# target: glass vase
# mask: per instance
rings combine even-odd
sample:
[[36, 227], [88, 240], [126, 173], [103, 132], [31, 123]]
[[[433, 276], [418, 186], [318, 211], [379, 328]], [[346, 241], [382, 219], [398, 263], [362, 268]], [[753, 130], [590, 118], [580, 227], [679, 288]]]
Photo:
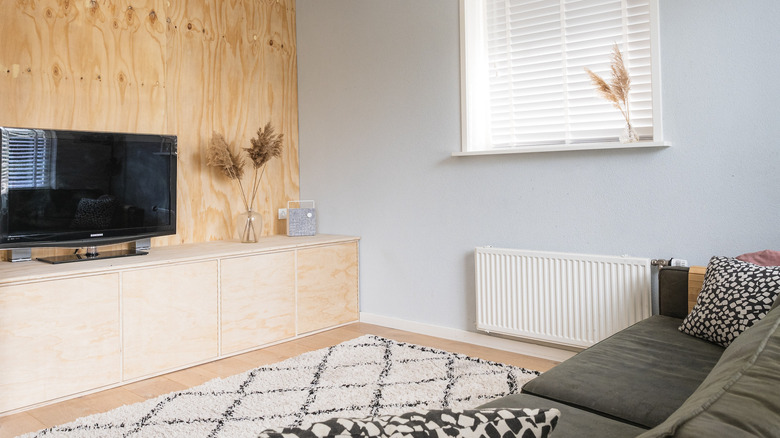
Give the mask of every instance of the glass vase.
[[261, 214], [252, 210], [248, 210], [241, 213], [237, 216], [236, 228], [240, 242], [243, 243], [256, 243], [262, 232], [263, 220]]
[[622, 133], [619, 138], [620, 143], [626, 144], [627, 143], [633, 143], [639, 141], [639, 137], [636, 131], [629, 122], [627, 123]]

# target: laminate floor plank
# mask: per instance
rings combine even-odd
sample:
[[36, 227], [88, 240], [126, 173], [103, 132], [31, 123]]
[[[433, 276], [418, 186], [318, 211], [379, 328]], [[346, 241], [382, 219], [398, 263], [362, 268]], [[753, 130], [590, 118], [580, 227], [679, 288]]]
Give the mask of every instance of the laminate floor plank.
[[23, 413], [14, 414], [0, 418], [0, 438], [11, 438], [26, 433], [47, 427], [45, 423], [43, 423], [24, 411]]
[[256, 367], [256, 365], [241, 358], [241, 356], [234, 356], [197, 366], [199, 367], [212, 372], [223, 378], [238, 374]]
[[[110, 408], [105, 409], [101, 408], [97, 409], [85, 402], [84, 397], [77, 398], [27, 411], [27, 413], [43, 424], [48, 427], [73, 421], [77, 418], [99, 412], [110, 410]], [[32, 432], [33, 430], [23, 432]]]
[[140, 402], [146, 400], [146, 398], [130, 391], [124, 387], [119, 387], [106, 390], [80, 397], [81, 400], [94, 411], [107, 411], [125, 405]]
[[279, 354], [268, 350], [269, 349], [264, 348], [246, 353], [241, 354], [242, 359], [246, 360], [254, 364], [254, 367], [257, 367], [274, 363], [279, 362], [288, 358], [288, 356]]
[[220, 377], [218, 374], [201, 366], [196, 366], [164, 375], [168, 379], [181, 384], [188, 388], [191, 387], [197, 386], [215, 378]]
[[[188, 388], [188, 386], [169, 379], [164, 375], [139, 381], [122, 386], [122, 387], [135, 394], [145, 399], [153, 398], [170, 392], [182, 390]], [[79, 400], [82, 398], [80, 397], [74, 400]]]

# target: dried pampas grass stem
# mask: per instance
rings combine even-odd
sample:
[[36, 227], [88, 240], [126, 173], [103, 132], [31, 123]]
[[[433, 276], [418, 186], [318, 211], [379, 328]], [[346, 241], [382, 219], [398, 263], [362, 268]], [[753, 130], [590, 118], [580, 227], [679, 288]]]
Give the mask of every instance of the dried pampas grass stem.
[[601, 77], [586, 67], [585, 70], [588, 74], [599, 95], [612, 103], [619, 110], [630, 127], [629, 102], [628, 98], [631, 85], [631, 80], [624, 62], [623, 56], [616, 42], [613, 46], [611, 68], [612, 75], [610, 84]]
[[214, 132], [207, 149], [207, 165], [216, 167], [222, 171], [228, 178], [241, 180], [243, 174], [244, 162], [242, 158], [231, 151], [223, 135]]
[[267, 162], [273, 158], [281, 156], [282, 148], [283, 134], [275, 134], [270, 122], [257, 131], [257, 137], [250, 140], [251, 148], [243, 148], [254, 168], [251, 183], [251, 192], [248, 197], [242, 181], [244, 174], [244, 167], [246, 162], [239, 154], [233, 153], [230, 146], [222, 134], [214, 132], [207, 148], [207, 165], [217, 168], [227, 177], [238, 182], [246, 210], [251, 210], [260, 185], [260, 181], [264, 173]]
[[[250, 199], [254, 199], [259, 188], [259, 184], [265, 171], [265, 164], [271, 159], [281, 155], [282, 147], [283, 134], [275, 134], [273, 126], [268, 122], [264, 128], [257, 129], [257, 137], [250, 139], [251, 147], [244, 149], [247, 153], [254, 166], [253, 186]], [[262, 171], [258, 178], [258, 169], [262, 167]]]

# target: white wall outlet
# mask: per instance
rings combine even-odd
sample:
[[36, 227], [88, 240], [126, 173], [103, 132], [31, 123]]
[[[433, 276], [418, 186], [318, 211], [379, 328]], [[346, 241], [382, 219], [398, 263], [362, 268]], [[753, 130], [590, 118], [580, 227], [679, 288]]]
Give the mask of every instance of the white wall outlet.
[[278, 211], [278, 218], [279, 220], [283, 220], [287, 219], [288, 215], [288, 211], [287, 208], [279, 208]]

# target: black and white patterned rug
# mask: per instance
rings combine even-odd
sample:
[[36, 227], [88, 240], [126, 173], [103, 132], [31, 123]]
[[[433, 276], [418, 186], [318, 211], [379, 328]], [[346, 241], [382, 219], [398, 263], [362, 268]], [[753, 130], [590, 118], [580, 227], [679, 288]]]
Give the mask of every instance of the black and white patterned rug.
[[524, 383], [536, 376], [537, 372], [426, 347], [367, 335], [327, 348], [311, 352], [274, 364], [261, 367], [224, 379], [215, 379], [199, 386], [79, 419], [67, 424], [23, 436], [26, 437], [253, 437], [269, 427], [298, 426], [335, 417], [360, 417], [402, 413], [415, 409], [472, 408], [498, 397], [517, 392]]

